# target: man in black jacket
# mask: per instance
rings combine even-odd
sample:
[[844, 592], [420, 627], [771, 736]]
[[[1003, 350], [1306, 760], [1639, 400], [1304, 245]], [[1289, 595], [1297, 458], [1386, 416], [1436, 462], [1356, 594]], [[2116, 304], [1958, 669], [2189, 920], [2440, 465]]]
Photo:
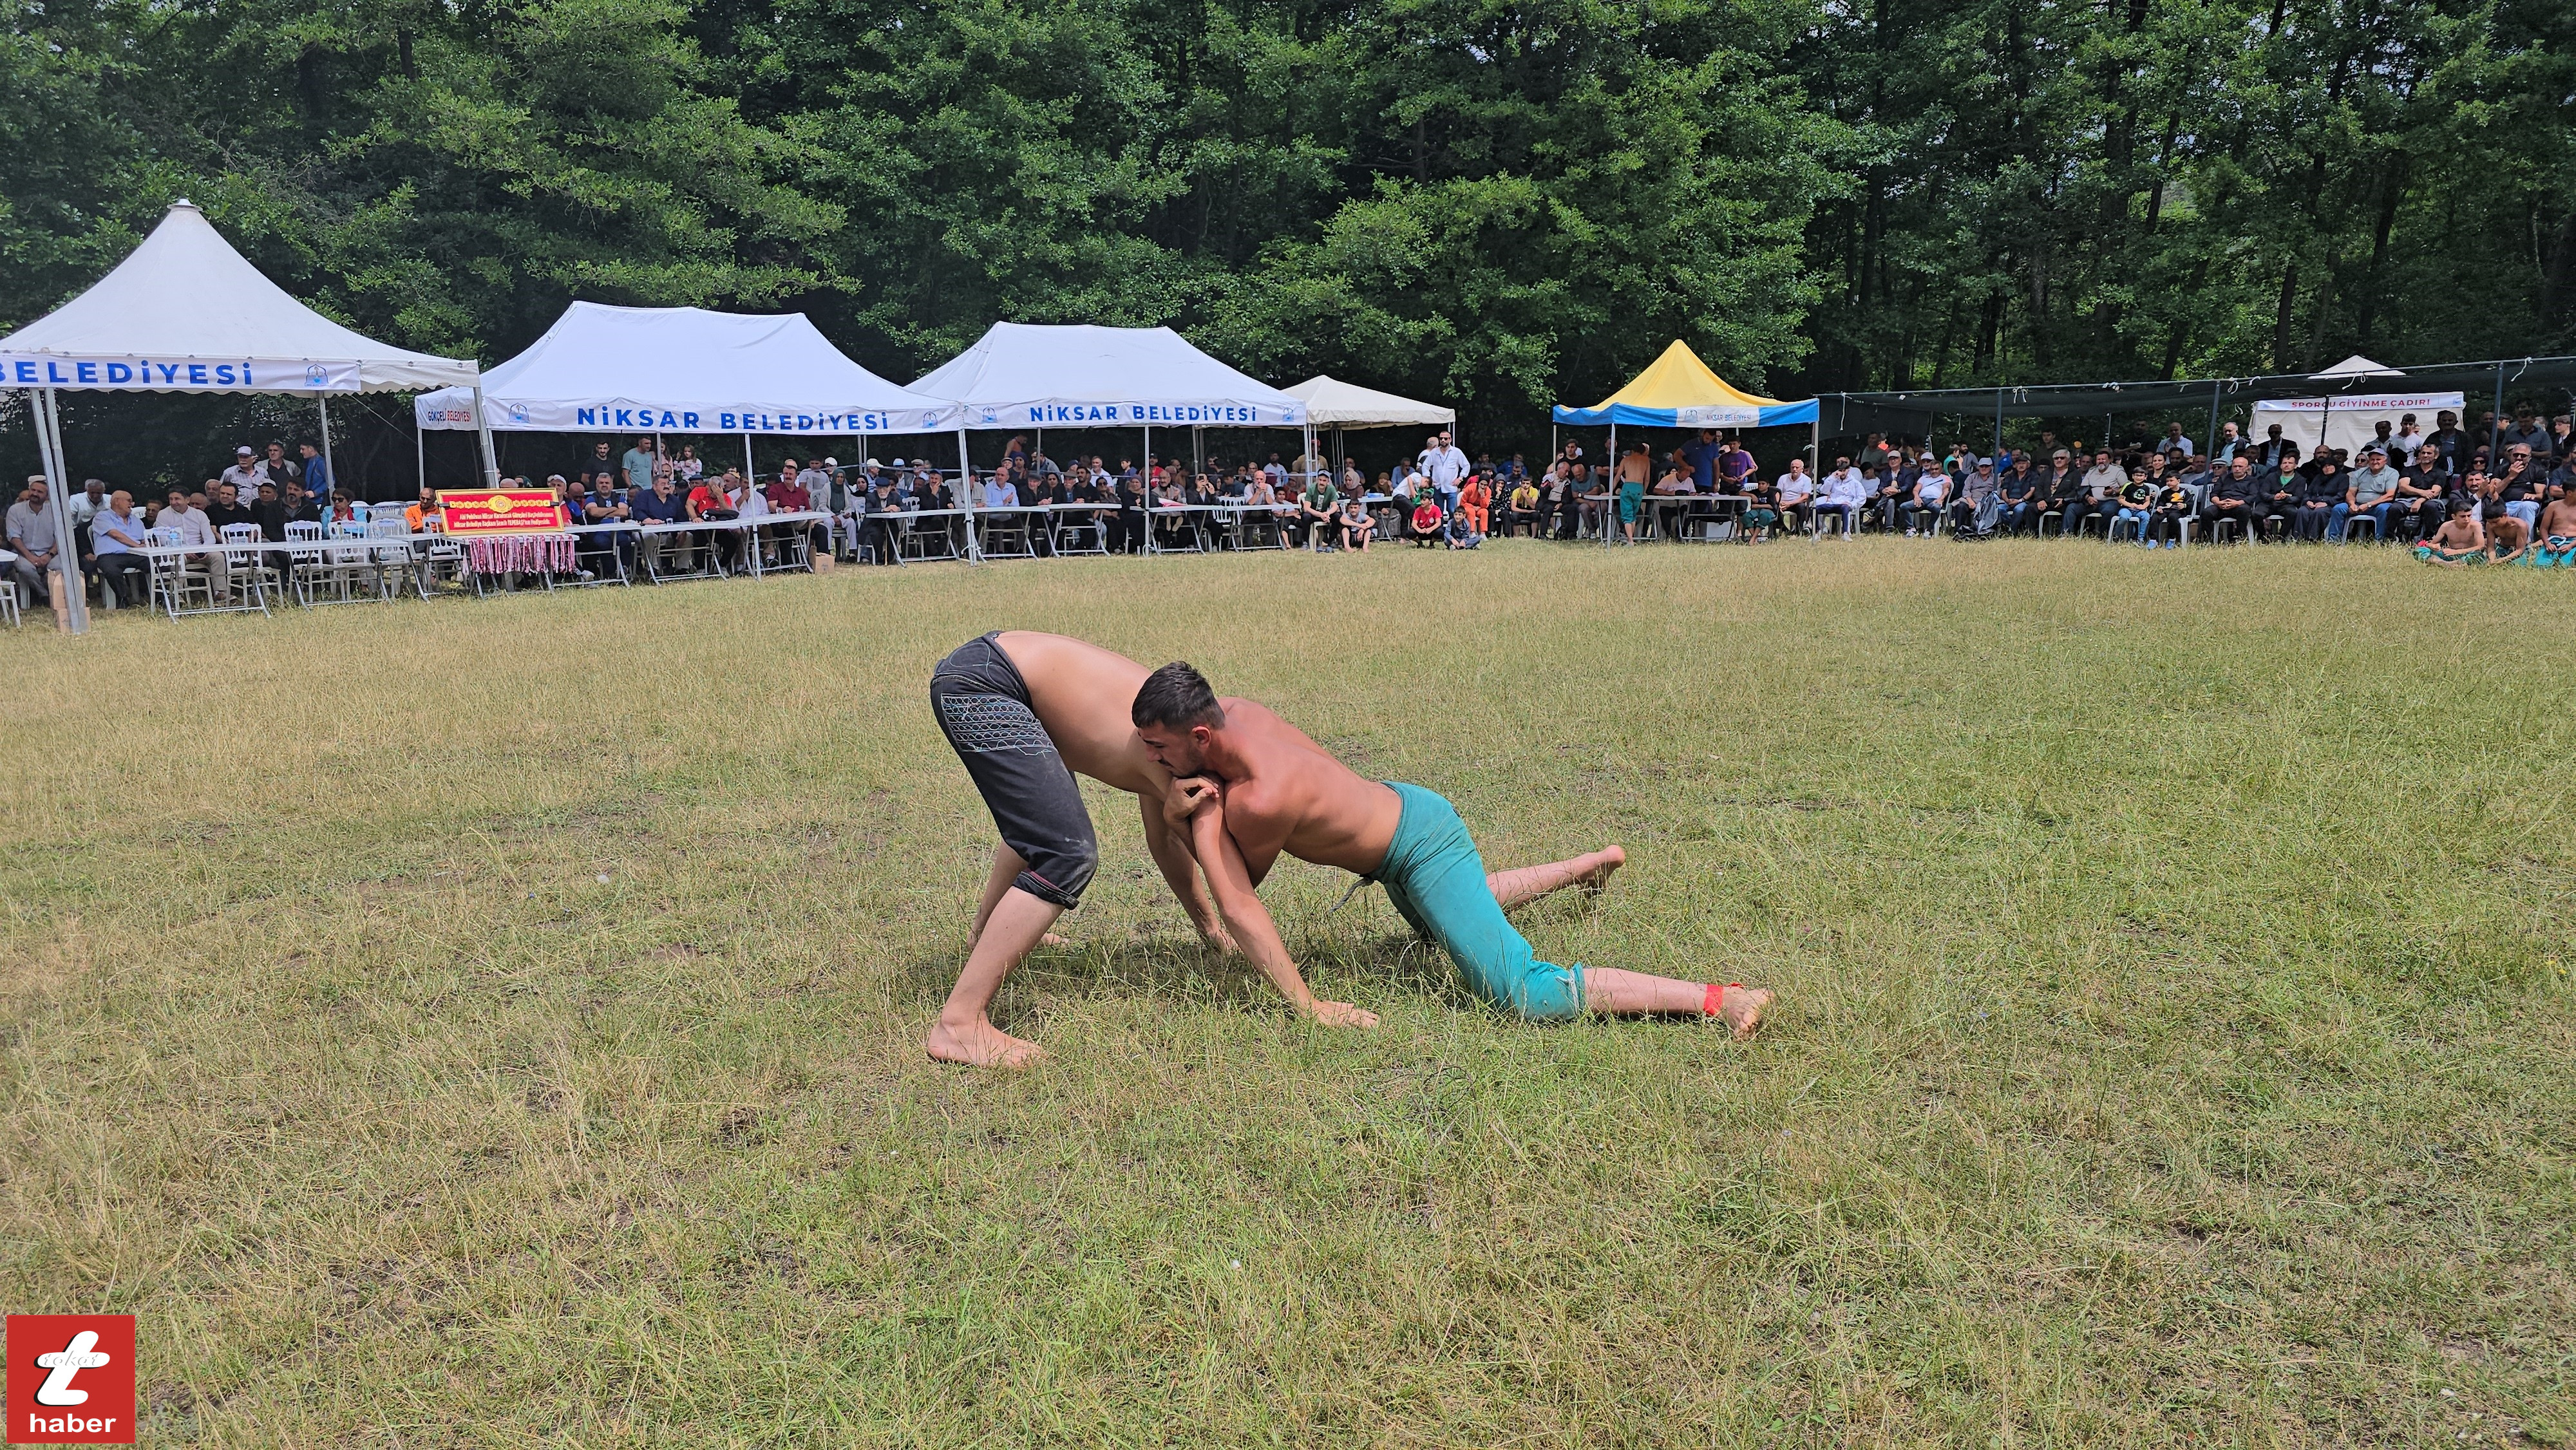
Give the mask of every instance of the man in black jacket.
[[2202, 511], [2203, 526], [2208, 540], [2218, 541], [2217, 524], [2232, 519], [2243, 527], [2248, 543], [2255, 538], [2261, 526], [2250, 458], [2239, 455], [2214, 476], [2211, 482], [2207, 504]]

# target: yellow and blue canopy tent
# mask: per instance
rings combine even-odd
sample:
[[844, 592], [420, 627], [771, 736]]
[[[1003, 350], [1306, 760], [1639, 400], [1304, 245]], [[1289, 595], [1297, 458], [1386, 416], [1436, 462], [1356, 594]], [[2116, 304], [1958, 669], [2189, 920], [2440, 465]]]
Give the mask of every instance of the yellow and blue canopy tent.
[[[1621, 389], [1592, 409], [1553, 407], [1552, 418], [1557, 425], [1609, 426], [1611, 459], [1617, 461], [1617, 427], [1747, 428], [1803, 424], [1818, 427], [1820, 416], [1817, 399], [1789, 402], [1748, 394], [1722, 380], [1684, 342], [1676, 338], [1663, 354]], [[1603, 528], [1603, 542], [1610, 542], [1607, 526]]]
[[1814, 399], [1790, 403], [1752, 395], [1730, 385], [1712, 371], [1683, 341], [1676, 339], [1659, 358], [1617, 392], [1593, 409], [1554, 407], [1553, 416], [1556, 423], [1575, 426], [1762, 427], [1817, 423], [1819, 407]]

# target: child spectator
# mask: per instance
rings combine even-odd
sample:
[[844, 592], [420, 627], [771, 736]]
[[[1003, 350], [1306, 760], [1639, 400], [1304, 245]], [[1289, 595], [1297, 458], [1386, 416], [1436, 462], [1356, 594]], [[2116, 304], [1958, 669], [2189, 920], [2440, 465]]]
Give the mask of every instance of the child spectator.
[[2196, 513], [2193, 491], [2178, 475], [2170, 478], [2156, 491], [2153, 530], [2155, 534], [2168, 536], [2162, 539], [2162, 547], [2179, 548], [2184, 535], [2186, 521]]
[[2485, 540], [2474, 505], [2464, 499], [2456, 499], [2451, 502], [2448, 520], [2430, 538], [2414, 547], [2413, 554], [2419, 560], [2454, 568], [2481, 561], [2485, 558]]
[[2114, 537], [2124, 523], [2133, 525], [2138, 543], [2143, 547], [2155, 547], [2150, 531], [2156, 494], [2142, 470], [2132, 469], [2128, 482], [2121, 486], [2118, 493], [2119, 506], [2108, 532]]

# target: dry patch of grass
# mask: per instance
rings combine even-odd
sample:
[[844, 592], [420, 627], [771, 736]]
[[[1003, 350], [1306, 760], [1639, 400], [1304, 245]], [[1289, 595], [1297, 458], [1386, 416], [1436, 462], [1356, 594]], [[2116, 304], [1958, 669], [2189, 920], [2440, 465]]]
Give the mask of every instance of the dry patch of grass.
[[[2557, 763], [2576, 667], [2565, 576], [2415, 571], [2381, 550], [2173, 553], [1881, 542], [1849, 546], [1130, 561], [929, 570], [177, 624], [115, 615], [88, 641], [0, 638], [15, 679], [9, 840], [0, 849], [1, 1283], [12, 1308], [139, 1313], [149, 1437], [231, 1443], [2136, 1443], [2563, 1442], [2576, 1352], [2571, 786]], [[1755, 1045], [1673, 1024], [1525, 1028], [1475, 1006], [1373, 893], [1328, 916], [1345, 878], [1291, 864], [1265, 893], [1319, 987], [1385, 1016], [1365, 1037], [1298, 1026], [1247, 969], [1202, 955], [1147, 864], [1131, 806], [1095, 792], [1105, 865], [1069, 947], [1033, 958], [999, 1007], [1059, 1058], [1025, 1080], [931, 1069], [916, 1045], [955, 968], [990, 828], [925, 709], [928, 668], [964, 637], [1002, 626], [1064, 629], [1266, 700], [1372, 772], [1446, 790], [1504, 865], [1622, 840], [1635, 862], [1597, 906], [1549, 902], [1524, 924], [1551, 957], [1775, 985], [1784, 1010]]]

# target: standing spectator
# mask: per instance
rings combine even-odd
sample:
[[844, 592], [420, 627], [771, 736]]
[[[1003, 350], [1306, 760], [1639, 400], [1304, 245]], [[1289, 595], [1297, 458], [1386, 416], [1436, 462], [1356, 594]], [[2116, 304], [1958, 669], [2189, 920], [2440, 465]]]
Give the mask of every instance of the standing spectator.
[[2425, 441], [2434, 445], [2445, 470], [2455, 477], [2465, 477], [2473, 443], [2459, 426], [2458, 414], [2445, 410], [2437, 413], [2437, 428]]
[[2243, 449], [2243, 441], [2237, 424], [2231, 421], [2220, 424], [2219, 441], [2211, 457], [2212, 465], [2223, 470]]
[[[646, 434], [636, 438], [633, 446], [622, 456], [620, 463], [627, 491], [630, 495], [651, 489], [654, 483], [659, 456], [652, 437]], [[604, 454], [609, 445], [602, 443], [599, 450]], [[691, 498], [695, 497], [696, 490], [691, 490]]]
[[1468, 457], [1454, 445], [1452, 433], [1444, 430], [1433, 437], [1422, 459], [1422, 471], [1431, 481], [1441, 501], [1444, 516], [1454, 511], [1458, 494], [1470, 470]]
[[603, 439], [595, 442], [590, 454], [579, 460], [579, 470], [583, 476], [594, 478], [602, 471], [617, 472], [620, 466], [620, 460], [612, 454], [612, 444], [607, 440]]
[[2408, 413], [2401, 416], [2391, 455], [2392, 459], [2412, 460], [2424, 444], [2425, 440], [2418, 426], [2416, 414]]
[[697, 455], [693, 445], [683, 444], [671, 467], [676, 487], [692, 487], [704, 476], [704, 465]]
[[2258, 446], [2256, 461], [2258, 467], [2278, 467], [2284, 450], [2295, 451], [2295, 446], [2283, 437], [2283, 425], [2275, 423], [2268, 426], [2266, 439]]
[[2508, 457], [2515, 448], [2519, 447], [2534, 455], [2546, 447], [2548, 439], [2547, 431], [2540, 426], [2534, 410], [2527, 402], [2513, 408], [2513, 422], [2502, 431], [2500, 442]]
[[1757, 465], [1751, 454], [1745, 450], [1740, 435], [1726, 445], [1719, 458], [1719, 471], [1724, 493], [1737, 495], [1745, 495], [1756, 472]]
[[2172, 461], [2191, 456], [2198, 451], [2192, 440], [2185, 436], [2183, 425], [2177, 421], [2167, 425], [2165, 436], [2157, 443], [2155, 451]]
[[284, 474], [272, 477], [255, 458], [253, 450], [247, 445], [240, 445], [236, 451], [236, 462], [219, 476], [218, 482], [230, 483], [235, 486], [237, 496], [246, 495], [255, 496], [260, 483], [264, 481], [276, 483], [282, 488], [293, 476]]
[[321, 500], [329, 500], [336, 491], [336, 483], [327, 460], [313, 442], [299, 445], [302, 460], [300, 465], [289, 465], [297, 468], [308, 496]]
[[1718, 473], [1718, 459], [1724, 449], [1714, 429], [1701, 429], [1694, 440], [1682, 448], [1683, 457], [1693, 476], [1696, 492], [1706, 494], [1715, 492]]
[[[327, 502], [328, 491], [306, 475], [299, 465], [289, 459], [285, 446], [280, 442], [273, 440], [265, 446], [265, 453], [257, 466], [263, 476], [281, 483], [290, 479], [303, 484], [307, 495], [315, 500], [317, 505]], [[239, 493], [249, 494], [250, 489], [236, 489]]]
[[10, 506], [0, 527], [0, 538], [16, 559], [10, 570], [9, 586], [24, 589], [31, 608], [36, 600], [50, 600], [59, 627], [68, 628], [68, 604], [61, 555], [63, 546], [58, 511], [49, 507], [50, 489], [44, 475], [30, 476], [19, 500]]
[[143, 545], [146, 528], [134, 509], [130, 492], [118, 490], [92, 519], [90, 531], [104, 596], [112, 589], [114, 602], [126, 607], [138, 605], [143, 588], [148, 587], [148, 565], [144, 557], [134, 551]]

